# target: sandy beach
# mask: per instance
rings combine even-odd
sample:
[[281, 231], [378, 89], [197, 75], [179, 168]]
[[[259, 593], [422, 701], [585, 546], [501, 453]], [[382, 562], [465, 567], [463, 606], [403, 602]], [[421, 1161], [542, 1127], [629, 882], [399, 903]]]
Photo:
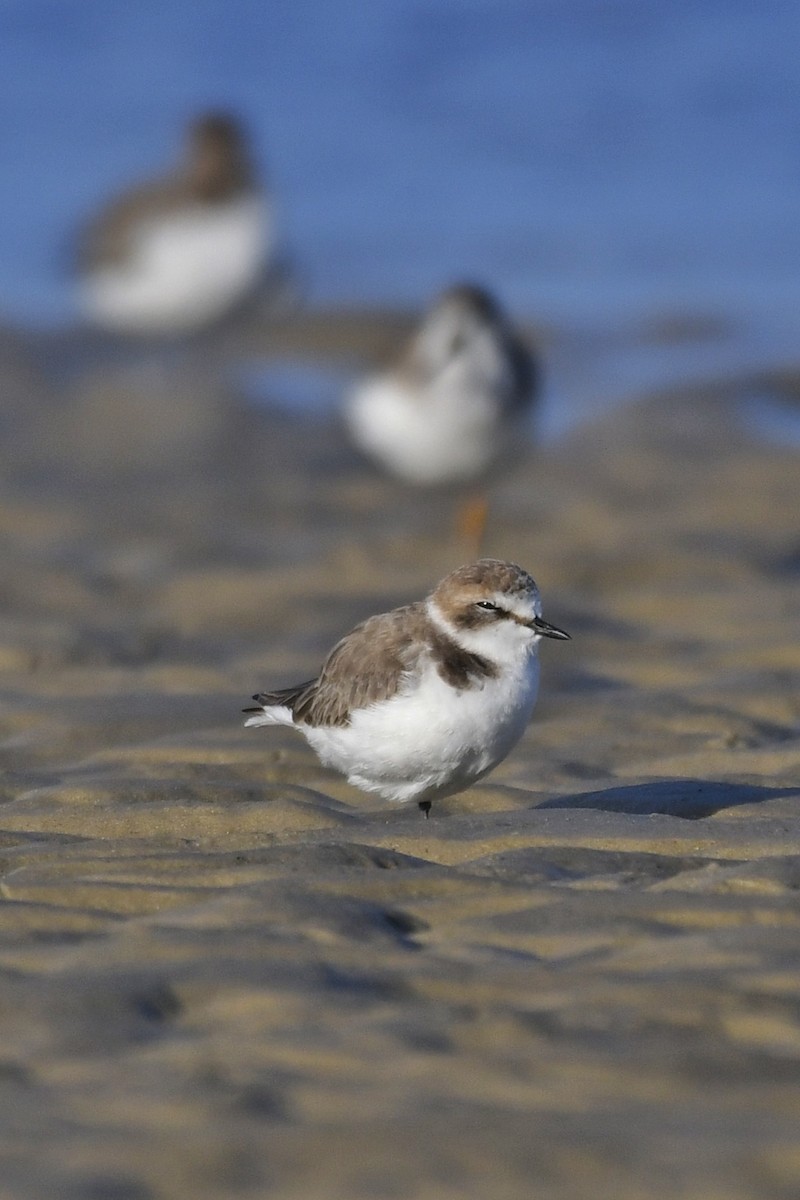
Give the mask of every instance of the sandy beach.
[[[366, 615], [419, 597], [470, 553], [452, 532], [457, 495], [407, 492], [358, 459], [334, 420], [249, 407], [199, 359], [50, 371], [31, 338], [0, 336], [2, 419], [0, 668], [2, 773], [0, 903], [0, 1141], [3, 1200], [255, 1200], [266, 1195], [297, 1200], [793, 1200], [800, 1190], [800, 644], [800, 453], [755, 436], [738, 414], [754, 387], [796, 400], [796, 378], [742, 378], [649, 396], [599, 417], [544, 448], [533, 443], [492, 487], [485, 553], [522, 563], [539, 582], [547, 618], [571, 632], [572, 643], [543, 647], [541, 702], [523, 742], [484, 784], [435, 805], [432, 816], [378, 805], [324, 768], [291, 730], [244, 730], [240, 710], [253, 691], [311, 677], [330, 644]], [[258, 343], [260, 350], [324, 361], [378, 359], [408, 325], [403, 315], [326, 313], [299, 318]]]

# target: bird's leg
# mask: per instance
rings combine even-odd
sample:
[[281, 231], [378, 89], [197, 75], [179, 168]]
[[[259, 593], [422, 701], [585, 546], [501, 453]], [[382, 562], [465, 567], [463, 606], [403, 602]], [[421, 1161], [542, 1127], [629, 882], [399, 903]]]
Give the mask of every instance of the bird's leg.
[[425, 800], [417, 802], [419, 809], [423, 812], [426, 819], [430, 816], [429, 815], [432, 803], [430, 800]]
[[489, 510], [489, 499], [486, 490], [481, 490], [462, 500], [458, 508], [456, 518], [456, 532], [465, 547], [467, 557], [474, 560], [481, 557]]

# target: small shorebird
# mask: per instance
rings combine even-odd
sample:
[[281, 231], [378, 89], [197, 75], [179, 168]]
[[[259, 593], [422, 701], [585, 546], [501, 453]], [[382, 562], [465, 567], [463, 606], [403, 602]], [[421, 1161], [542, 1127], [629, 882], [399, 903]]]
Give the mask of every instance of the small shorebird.
[[516, 744], [527, 725], [537, 697], [539, 679], [538, 644], [542, 638], [570, 639], [568, 634], [542, 619], [539, 591], [532, 577], [519, 566], [499, 560], [484, 559], [448, 574], [425, 600], [367, 619], [332, 649], [317, 678], [293, 687], [253, 696], [258, 706], [246, 709], [248, 726], [289, 725], [303, 734], [324, 764], [341, 771], [352, 785], [397, 803], [416, 801], [427, 817], [433, 800], [461, 791], [490, 772]]
[[211, 112], [190, 123], [185, 161], [170, 175], [134, 188], [110, 203], [85, 230], [79, 249], [79, 300], [84, 313], [95, 325], [118, 332], [141, 335], [173, 335], [194, 332], [222, 317], [255, 290], [263, 278], [274, 244], [274, 222], [268, 196], [256, 179], [240, 124], [228, 114]]
[[532, 404], [536, 380], [534, 359], [490, 294], [482, 288], [462, 283], [441, 293], [396, 364], [389, 370], [361, 381], [345, 400], [344, 415], [354, 443], [400, 480], [416, 485], [439, 485], [473, 480], [482, 475], [513, 443]]

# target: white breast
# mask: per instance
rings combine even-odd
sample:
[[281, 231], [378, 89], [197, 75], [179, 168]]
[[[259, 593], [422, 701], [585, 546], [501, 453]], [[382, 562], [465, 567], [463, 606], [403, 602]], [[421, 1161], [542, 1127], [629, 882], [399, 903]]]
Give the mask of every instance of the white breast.
[[539, 667], [536, 655], [529, 655], [514, 669], [502, 671], [501, 677], [458, 691], [446, 683], [431, 664], [426, 668], [414, 690], [402, 692], [392, 699], [355, 712], [348, 727], [300, 728], [323, 762], [345, 773], [351, 783], [364, 790], [379, 792], [385, 799], [402, 802], [430, 798], [460, 791], [495, 767], [517, 742], [528, 723], [538, 692]]
[[448, 389], [420, 399], [403, 381], [389, 377], [368, 382], [353, 395], [345, 413], [356, 445], [400, 478], [417, 485], [444, 483], [478, 475], [486, 468], [494, 455], [494, 406], [481, 396], [457, 395]]
[[80, 301], [87, 316], [97, 324], [124, 332], [144, 334], [189, 331], [221, 316], [256, 285], [273, 245], [274, 234], [270, 208], [264, 198], [251, 195], [219, 206], [200, 206], [143, 223], [136, 237], [135, 248], [128, 263], [95, 269], [82, 282]]
[[447, 363], [424, 384], [392, 373], [369, 378], [355, 388], [345, 404], [345, 417], [355, 444], [400, 478], [418, 485], [452, 482], [480, 475], [501, 451], [508, 433], [505, 415], [511, 383], [509, 363], [488, 335], [471, 348], [470, 352]]

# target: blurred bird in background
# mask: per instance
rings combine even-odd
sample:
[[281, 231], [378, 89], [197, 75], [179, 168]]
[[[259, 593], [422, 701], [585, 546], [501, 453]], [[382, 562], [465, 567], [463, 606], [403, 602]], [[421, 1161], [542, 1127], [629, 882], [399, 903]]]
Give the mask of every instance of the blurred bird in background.
[[274, 217], [271, 202], [253, 167], [244, 130], [231, 114], [211, 111], [194, 119], [188, 127], [184, 159], [172, 173], [128, 190], [105, 206], [83, 231], [78, 250], [79, 303], [84, 316], [96, 326], [109, 331], [137, 335], [172, 336], [197, 332], [228, 314], [256, 292], [265, 279], [275, 247]]
[[[517, 333], [493, 296], [485, 288], [463, 282], [444, 291], [436, 300], [396, 362], [385, 371], [360, 381], [345, 399], [344, 418], [354, 443], [388, 472], [408, 484], [420, 486], [463, 484], [479, 480], [510, 452], [532, 410], [539, 374], [532, 352]], [[479, 551], [488, 509], [485, 491], [463, 505], [457, 525], [467, 541]]]
[[421, 486], [453, 483], [478, 478], [510, 447], [532, 405], [537, 373], [531, 353], [511, 326], [498, 304], [484, 288], [462, 283], [441, 293], [396, 363], [386, 371], [358, 383], [345, 402], [345, 417], [352, 437], [357, 446], [397, 478]]

